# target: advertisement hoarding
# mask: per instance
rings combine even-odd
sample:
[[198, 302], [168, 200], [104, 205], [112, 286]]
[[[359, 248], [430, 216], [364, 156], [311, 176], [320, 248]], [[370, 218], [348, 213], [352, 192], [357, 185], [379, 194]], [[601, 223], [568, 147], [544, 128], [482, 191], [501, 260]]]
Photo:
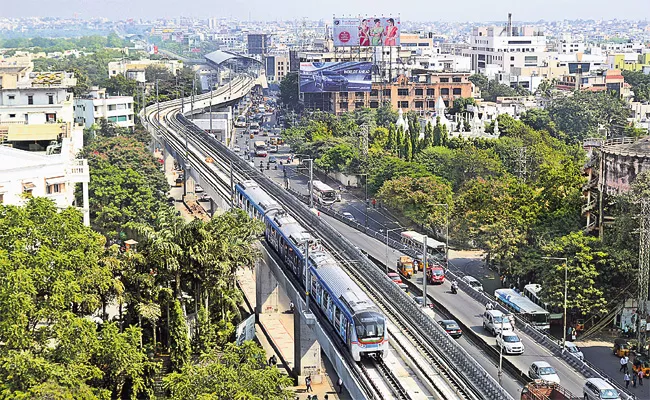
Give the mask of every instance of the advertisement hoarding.
[[360, 18], [334, 18], [333, 23], [333, 39], [335, 47], [346, 47], [359, 46], [363, 47], [384, 46], [400, 46], [400, 32], [401, 26], [399, 17], [370, 17]]
[[304, 62], [300, 64], [300, 92], [305, 93], [344, 92], [350, 91], [359, 92], [370, 92], [372, 84], [372, 62]]

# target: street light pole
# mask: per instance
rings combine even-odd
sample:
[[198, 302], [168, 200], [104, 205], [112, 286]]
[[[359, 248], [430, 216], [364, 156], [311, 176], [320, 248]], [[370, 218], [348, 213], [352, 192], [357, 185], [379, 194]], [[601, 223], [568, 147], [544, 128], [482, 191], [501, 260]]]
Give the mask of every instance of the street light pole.
[[504, 316], [503, 315], [501, 320], [500, 327], [501, 325], [500, 336], [501, 341], [500, 344], [499, 360], [498, 377], [498, 381], [501, 386], [502, 378], [502, 370], [503, 350], [504, 345], [503, 340], [503, 320]]
[[542, 259], [564, 261], [564, 271], [565, 275], [564, 280], [564, 302], [563, 307], [564, 311], [563, 326], [563, 330], [562, 351], [564, 352], [566, 344], [567, 324], [567, 307], [568, 285], [568, 259], [564, 257], [542, 257]]

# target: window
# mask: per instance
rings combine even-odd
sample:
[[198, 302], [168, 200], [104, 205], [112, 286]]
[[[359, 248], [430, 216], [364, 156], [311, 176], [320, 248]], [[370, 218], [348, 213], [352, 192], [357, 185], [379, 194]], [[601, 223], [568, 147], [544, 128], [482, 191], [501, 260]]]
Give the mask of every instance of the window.
[[430, 109], [434, 109], [435, 107], [435, 101], [431, 100], [427, 101], [427, 108]]
[[15, 118], [16, 116], [16, 114], [9, 114], [9, 118]]
[[449, 95], [449, 88], [442, 88], [441, 91], [441, 95]]
[[399, 108], [408, 109], [409, 107], [409, 102], [407, 101], [398, 101], [398, 106]]
[[28, 105], [33, 105], [34, 103], [33, 95], [28, 95]]
[[346, 102], [341, 102], [340, 104], [340, 108], [343, 110], [347, 110], [348, 108], [348, 103]]
[[378, 95], [378, 90], [376, 89], [372, 89], [370, 93], [370, 96], [373, 97], [377, 97]]
[[363, 99], [364, 97], [364, 92], [355, 92], [355, 95], [356, 99]]
[[348, 97], [348, 92], [340, 92], [339, 94], [341, 99], [347, 99]]
[[415, 101], [415, 108], [418, 109], [422, 109], [423, 107], [423, 101]]
[[461, 77], [453, 77], [452, 80], [452, 82], [456, 83], [460, 83], [461, 81]]
[[113, 111], [116, 110], [116, 105], [109, 105], [108, 108], [109, 111]]
[[62, 193], [64, 190], [65, 185], [62, 183], [58, 184], [55, 184], [47, 185], [46, 192], [48, 194]]
[[49, 96], [48, 94], [48, 104], [54, 104], [54, 96], [50, 94]]
[[514, 61], [515, 59], [514, 55], [513, 57], [512, 55], [510, 58], [510, 61]]
[[370, 108], [371, 108], [375, 109], [379, 107], [379, 103], [376, 101], [371, 101], [370, 104]]
[[117, 118], [117, 122], [126, 122], [128, 120], [127, 117], [128, 116], [118, 116]]
[[461, 95], [462, 91], [462, 89], [460, 88], [453, 88], [453, 95]]
[[431, 88], [428, 88], [426, 92], [426, 95], [429, 96], [435, 96], [435, 89]]
[[398, 88], [398, 96], [408, 96], [409, 92], [410, 91], [406, 88]]
[[449, 78], [440, 78], [440, 82], [443, 83], [447, 83], [449, 82]]
[[415, 90], [415, 95], [418, 96], [422, 96], [424, 92], [424, 90], [420, 88], [416, 89]]
[[13, 100], [15, 99], [15, 95], [8, 95], [8, 100]]
[[46, 122], [47, 122], [51, 123], [56, 122], [56, 114], [54, 113], [46, 113]]
[[360, 101], [357, 101], [355, 104], [355, 108], [362, 108], [364, 107], [364, 103]]
[[391, 97], [391, 89], [383, 89], [383, 96], [390, 97]]
[[110, 116], [112, 117], [108, 117], [107, 120], [110, 122], [117, 122], [117, 117], [115, 116]]

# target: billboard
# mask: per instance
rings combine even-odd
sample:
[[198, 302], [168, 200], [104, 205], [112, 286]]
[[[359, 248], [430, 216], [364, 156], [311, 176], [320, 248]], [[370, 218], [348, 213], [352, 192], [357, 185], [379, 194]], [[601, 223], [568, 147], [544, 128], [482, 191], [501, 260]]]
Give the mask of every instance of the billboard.
[[305, 93], [344, 92], [350, 91], [361, 92], [370, 92], [372, 84], [372, 62], [304, 62], [300, 64], [300, 92]]
[[382, 46], [400, 46], [400, 18], [388, 17], [370, 17], [360, 18], [334, 18], [333, 23], [333, 39], [335, 47], [346, 47], [359, 46], [363, 47]]

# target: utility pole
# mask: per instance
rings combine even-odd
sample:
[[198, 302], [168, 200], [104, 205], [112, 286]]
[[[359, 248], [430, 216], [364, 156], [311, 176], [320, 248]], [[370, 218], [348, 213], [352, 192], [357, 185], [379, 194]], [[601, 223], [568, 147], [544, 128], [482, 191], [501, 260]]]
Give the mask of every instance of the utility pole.
[[304, 161], [309, 161], [309, 202], [310, 208], [314, 208], [313, 199], [313, 159], [308, 159]]
[[423, 263], [424, 267], [423, 274], [423, 306], [426, 310], [427, 304], [427, 268], [428, 264], [427, 249], [427, 236], [424, 236], [423, 241]]
[[650, 285], [650, 249], [648, 248], [650, 245], [650, 199], [644, 196], [641, 200], [640, 229], [639, 268], [638, 284], [639, 288], [637, 324], [637, 337], [639, 346], [645, 345], [646, 335], [646, 326], [641, 321], [647, 321], [648, 308], [647, 310], [649, 283]]

